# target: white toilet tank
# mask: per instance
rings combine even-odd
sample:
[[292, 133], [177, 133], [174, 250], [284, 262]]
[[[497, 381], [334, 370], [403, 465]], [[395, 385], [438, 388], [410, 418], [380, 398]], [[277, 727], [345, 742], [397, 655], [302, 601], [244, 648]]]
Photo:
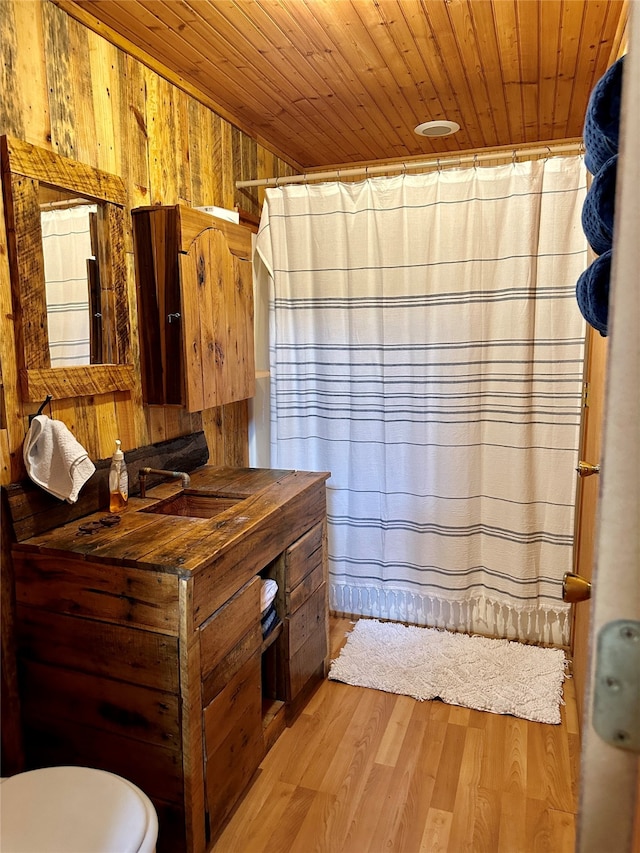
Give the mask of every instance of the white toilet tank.
[[149, 798], [134, 784], [110, 772], [84, 767], [50, 767], [26, 772], [4, 779], [0, 785], [0, 850], [4, 853], [154, 853], [158, 830], [157, 815]]

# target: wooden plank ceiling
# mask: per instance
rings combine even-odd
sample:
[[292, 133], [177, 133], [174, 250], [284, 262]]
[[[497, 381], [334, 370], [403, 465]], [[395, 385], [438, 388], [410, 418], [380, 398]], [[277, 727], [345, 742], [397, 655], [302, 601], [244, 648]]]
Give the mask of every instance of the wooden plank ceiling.
[[[112, 39], [124, 47], [126, 39], [198, 91], [220, 114], [302, 169], [458, 152], [580, 137], [589, 91], [621, 50], [628, 14], [628, 0], [74, 0], [53, 0], [61, 7], [90, 25], [88, 14], [110, 29]], [[459, 123], [462, 129], [454, 136], [431, 139], [414, 134], [417, 124], [442, 118]]]

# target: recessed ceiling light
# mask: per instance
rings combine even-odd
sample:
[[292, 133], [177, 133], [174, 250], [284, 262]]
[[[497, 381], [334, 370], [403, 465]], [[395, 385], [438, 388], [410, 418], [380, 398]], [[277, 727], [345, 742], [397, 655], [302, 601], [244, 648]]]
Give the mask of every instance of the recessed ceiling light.
[[419, 125], [415, 129], [415, 133], [422, 136], [431, 137], [438, 137], [447, 136], [455, 133], [460, 129], [460, 125], [455, 122], [444, 120], [427, 121]]

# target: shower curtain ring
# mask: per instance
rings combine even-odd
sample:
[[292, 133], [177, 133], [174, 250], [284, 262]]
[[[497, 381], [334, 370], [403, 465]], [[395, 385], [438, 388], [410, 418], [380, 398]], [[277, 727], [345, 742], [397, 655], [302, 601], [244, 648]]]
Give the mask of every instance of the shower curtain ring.
[[438, 172], [441, 172], [441, 167], [440, 158], [437, 158], [437, 168]]
[[473, 156], [473, 167], [477, 172], [478, 166], [478, 155], [476, 151]]
[[405, 175], [407, 174], [407, 167], [406, 163], [403, 162], [402, 167], [402, 174]]

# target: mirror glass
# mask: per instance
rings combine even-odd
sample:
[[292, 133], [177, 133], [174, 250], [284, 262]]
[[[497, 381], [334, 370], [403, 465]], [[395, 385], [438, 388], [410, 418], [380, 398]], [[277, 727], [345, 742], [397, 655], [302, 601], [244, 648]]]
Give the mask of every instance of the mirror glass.
[[18, 374], [22, 401], [40, 402], [47, 396], [64, 398], [131, 390], [137, 385], [133, 365], [129, 309], [127, 259], [125, 247], [127, 191], [120, 177], [11, 137], [0, 136], [0, 155]]
[[40, 218], [44, 263], [45, 291], [49, 349], [52, 367], [103, 363], [102, 340], [102, 319], [100, 285], [97, 258], [97, 231], [96, 224], [98, 205], [91, 200], [40, 184], [39, 188]]

